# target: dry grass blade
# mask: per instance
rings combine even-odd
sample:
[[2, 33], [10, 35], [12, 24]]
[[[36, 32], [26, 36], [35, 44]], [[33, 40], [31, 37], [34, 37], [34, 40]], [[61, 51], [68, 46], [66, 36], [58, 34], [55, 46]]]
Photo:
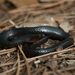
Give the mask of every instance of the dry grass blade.
[[[6, 74], [16, 70], [18, 68], [16, 67], [13, 68], [2, 73], [0, 73], [0, 75]], [[25, 65], [27, 64], [21, 64], [20, 67], [26, 66]], [[22, 69], [23, 68], [21, 68], [21, 69]]]
[[[27, 58], [25, 54], [22, 49], [22, 45], [19, 45], [18, 48], [14, 48], [8, 49], [0, 50], [0, 75], [4, 75], [9, 74], [7, 75], [12, 75], [11, 73], [17, 72], [14, 74], [17, 75], [21, 75], [21, 74], [23, 70], [23, 74], [22, 75], [26, 73], [28, 75], [65, 75], [70, 74], [70, 70], [71, 72], [75, 71], [75, 45], [70, 46], [67, 48], [63, 50], [60, 49], [59, 51], [57, 50], [56, 52], [52, 52], [44, 55], [38, 56], [31, 58]], [[69, 23], [70, 23], [71, 27], [73, 25], [75, 25], [75, 9], [74, 11], [75, 7], [75, 0], [49, 0], [52, 1], [56, 1], [53, 3], [40, 3], [32, 5], [22, 7], [17, 9], [18, 10], [9, 11], [8, 14], [9, 17], [8, 18], [3, 20], [4, 21], [0, 23], [0, 25], [1, 23], [0, 28], [1, 33], [2, 31], [10, 29], [12, 27], [17, 27], [15, 28], [24, 27], [28, 27], [43, 26], [41, 25], [46, 26], [52, 26], [50, 25], [51, 23], [53, 27], [53, 24], [58, 27], [57, 23], [58, 24], [61, 25], [64, 21], [65, 20]], [[46, 44], [42, 46], [50, 45], [49, 44], [49, 43]], [[41, 61], [39, 62], [35, 64], [35, 62], [38, 62], [36, 61]], [[72, 72], [72, 75], [75, 75], [75, 73], [73, 74]], [[65, 27], [68, 28], [70, 27]], [[51, 22], [50, 20], [51, 18]], [[56, 22], [57, 21], [59, 22]], [[74, 27], [75, 29], [75, 26]], [[65, 72], [67, 73], [64, 73]]]
[[26, 57], [23, 51], [22, 50], [22, 46], [18, 46], [19, 50], [22, 54], [24, 58], [26, 66], [27, 66], [27, 71], [28, 75], [31, 75], [30, 70], [30, 68]]
[[20, 59], [19, 52], [17, 53], [18, 59], [18, 63], [16, 75], [20, 75]]
[[6, 54], [16, 51], [16, 49], [14, 48], [10, 49], [5, 50], [7, 49], [4, 50], [1, 50], [0, 53], [0, 55]]
[[[0, 68], [1, 67], [9, 65], [15, 64], [15, 62], [6, 62], [8, 63], [0, 64]], [[23, 63], [24, 61], [25, 60], [21, 60], [20, 63]], [[16, 65], [12, 66], [15, 67], [15, 66]], [[17, 64], [17, 63], [16, 62], [16, 64]]]

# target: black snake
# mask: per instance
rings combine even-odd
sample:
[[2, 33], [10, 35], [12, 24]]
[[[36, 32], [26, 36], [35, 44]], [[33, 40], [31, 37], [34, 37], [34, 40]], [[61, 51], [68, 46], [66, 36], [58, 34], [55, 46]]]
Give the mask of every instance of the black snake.
[[[36, 42], [37, 43], [33, 43], [30, 47], [29, 49], [28, 47], [26, 51], [25, 51], [27, 55], [30, 55], [27, 57], [31, 57], [40, 55], [47, 54], [47, 53], [55, 51], [57, 48], [65, 48], [73, 44], [73, 42], [74, 42], [72, 38], [68, 37], [70, 36], [68, 33], [64, 32], [64, 30], [60, 28], [48, 26], [38, 26], [36, 27], [25, 27], [17, 28], [13, 27], [8, 30], [6, 30], [0, 33], [0, 48], [3, 48], [1, 49], [5, 48], [9, 48], [14, 47], [20, 44], [24, 43], [28, 43], [30, 40], [30, 38], [35, 37], [41, 37], [42, 39], [41, 40]], [[38, 46], [46, 42], [49, 38], [50, 38], [50, 39], [61, 40], [61, 42], [50, 47], [46, 48], [37, 48]]]

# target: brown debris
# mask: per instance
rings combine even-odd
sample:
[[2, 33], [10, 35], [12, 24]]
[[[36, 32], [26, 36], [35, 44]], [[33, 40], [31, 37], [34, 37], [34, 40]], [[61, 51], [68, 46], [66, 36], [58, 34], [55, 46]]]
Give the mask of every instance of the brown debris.
[[[22, 46], [20, 45], [19, 47], [18, 45], [18, 49], [16, 48], [0, 50], [0, 75], [75, 75], [75, 46], [73, 47], [69, 47], [69, 50], [68, 48], [63, 50], [59, 49], [55, 52], [53, 52], [48, 54], [35, 57], [31, 58], [27, 58], [22, 50]], [[74, 31], [75, 25], [74, 27], [75, 21], [74, 23], [75, 19], [75, 12], [74, 8], [75, 8], [74, 2], [75, 2], [74, 0], [60, 0], [59, 2], [59, 0], [54, 3], [42, 4], [37, 4], [29, 6], [24, 6], [15, 10], [11, 11], [10, 11], [7, 13], [3, 13], [3, 15], [9, 14], [7, 15], [9, 16], [6, 16], [0, 17], [1, 18], [0, 21], [0, 31], [2, 31], [6, 29], [8, 29], [14, 26], [17, 27], [37, 26], [40, 25], [38, 26], [45, 25], [52, 26], [52, 25], [57, 27], [61, 26], [59, 27], [62, 27], [67, 33], [68, 31], [75, 40], [75, 29]], [[55, 41], [49, 40], [51, 42], [48, 42], [44, 45], [45, 47], [48, 46], [49, 43], [55, 43], [59, 41]], [[34, 63], [37, 62], [36, 64]]]

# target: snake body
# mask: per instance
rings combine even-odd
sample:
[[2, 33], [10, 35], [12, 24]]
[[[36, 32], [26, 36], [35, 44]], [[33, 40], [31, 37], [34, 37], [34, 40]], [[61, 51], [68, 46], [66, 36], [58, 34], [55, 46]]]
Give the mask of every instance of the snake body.
[[[0, 48], [8, 48], [17, 46], [19, 44], [25, 43], [29, 42], [30, 38], [35, 37], [39, 37], [37, 36], [44, 37], [45, 35], [46, 38], [42, 40], [36, 44], [36, 43], [32, 46], [26, 50], [26, 53], [29, 53], [31, 57], [34, 56], [36, 56], [44, 54], [55, 51], [57, 48], [62, 47], [60, 48], [65, 48], [73, 44], [73, 39], [71, 38], [69, 38], [69, 34], [65, 32], [64, 31], [63, 29], [55, 27], [47, 26], [38, 26], [36, 27], [28, 27], [14, 28], [15, 27], [8, 29], [10, 30], [6, 30], [0, 33]], [[59, 40], [63, 41], [62, 42], [57, 44], [53, 46], [52, 47], [44, 48], [37, 49], [37, 46], [42, 44], [48, 40], [49, 38]]]
[[73, 44], [73, 39], [72, 38], [68, 38], [62, 41], [62, 42], [52, 46], [47, 48], [34, 49], [31, 49], [31, 48], [26, 51], [25, 53], [28, 54], [28, 53], [30, 54], [26, 56], [28, 57], [32, 57], [41, 55], [45, 54], [56, 51], [56, 49], [59, 49], [57, 48], [62, 49], [63, 48], [64, 49], [68, 47]]

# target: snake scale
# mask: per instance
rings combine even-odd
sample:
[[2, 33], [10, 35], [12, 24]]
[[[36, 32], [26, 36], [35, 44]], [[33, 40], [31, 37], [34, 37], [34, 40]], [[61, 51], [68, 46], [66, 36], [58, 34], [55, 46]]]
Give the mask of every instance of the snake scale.
[[[32, 44], [31, 45], [31, 46], [24, 51], [26, 53], [27, 55], [27, 57], [31, 57], [45, 54], [56, 51], [56, 49], [61, 48], [66, 48], [73, 44], [73, 42], [74, 42], [72, 38], [71, 39], [69, 33], [66, 33], [63, 29], [55, 27], [49, 26], [39, 26], [35, 27], [23, 27], [17, 28], [13, 27], [8, 30], [4, 30], [3, 32], [0, 32], [0, 48], [4, 49], [2, 48], [8, 48], [15, 47], [20, 44], [27, 43], [29, 43], [31, 38], [36, 37], [34, 38], [38, 37], [42, 38], [38, 41]], [[60, 43], [54, 45], [50, 47], [44, 48], [37, 48], [37, 47], [46, 42], [47, 42], [48, 39], [59, 40], [61, 40], [61, 42], [58, 42]], [[24, 50], [24, 48], [22, 49]]]

